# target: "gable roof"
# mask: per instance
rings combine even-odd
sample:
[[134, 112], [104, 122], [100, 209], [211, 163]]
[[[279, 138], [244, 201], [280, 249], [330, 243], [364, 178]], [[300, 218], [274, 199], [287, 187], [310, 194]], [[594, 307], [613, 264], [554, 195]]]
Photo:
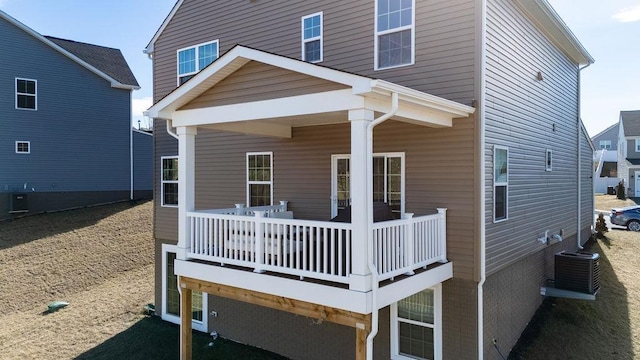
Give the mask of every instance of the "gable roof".
[[177, 0], [170, 12], [165, 19], [143, 51], [143, 53], [148, 54], [150, 57], [154, 51], [154, 46], [155, 42], [162, 33], [177, 11], [182, 4], [184, 0]]
[[117, 88], [136, 90], [140, 88], [120, 50], [51, 37], [45, 37], [7, 14], [0, 10], [0, 18], [5, 20], [75, 62], [97, 75], [110, 82], [112, 87]]
[[591, 138], [592, 141], [596, 139], [598, 137], [604, 134], [612, 129], [616, 128], [619, 124], [618, 122], [617, 122], [612, 125], [608, 127], [592, 137]]
[[620, 120], [622, 123], [625, 136], [640, 136], [640, 110], [633, 111], [620, 111]]

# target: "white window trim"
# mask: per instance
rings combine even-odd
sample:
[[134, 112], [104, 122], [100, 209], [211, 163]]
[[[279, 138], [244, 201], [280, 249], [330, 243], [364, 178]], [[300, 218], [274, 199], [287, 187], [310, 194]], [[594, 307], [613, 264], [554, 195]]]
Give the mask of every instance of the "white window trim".
[[640, 138], [636, 139], [635, 140], [635, 150], [636, 152], [640, 152]]
[[[508, 147], [496, 145], [494, 145], [492, 174], [493, 180], [493, 213], [492, 215], [494, 224], [505, 221], [509, 219], [508, 215], [509, 201], [508, 202], [509, 196], [509, 174], [510, 170], [509, 161], [509, 151]], [[496, 154], [496, 150], [507, 150], [507, 182], [496, 182], [495, 175]], [[496, 194], [496, 186], [506, 186], [505, 205], [505, 217], [502, 219], [495, 219]]]
[[[374, 37], [374, 71], [392, 69], [401, 67], [410, 66], [415, 64], [415, 13], [416, 1], [412, 0], [412, 20], [411, 25], [399, 27], [382, 31], [378, 31], [378, 1], [380, 0], [376, 0], [374, 5], [375, 9], [374, 22], [375, 26]], [[391, 66], [385, 67], [379, 67], [378, 54], [379, 44], [378, 40], [379, 36], [391, 33], [403, 31], [410, 29], [411, 31], [411, 59], [410, 63]]]
[[[434, 360], [441, 360], [443, 355], [442, 354], [442, 285], [438, 284], [431, 288], [434, 290], [434, 322], [433, 326], [428, 326], [434, 328]], [[400, 354], [399, 343], [399, 335], [397, 301], [390, 306], [391, 319], [390, 324], [390, 335], [391, 339], [390, 343], [391, 347], [391, 360], [415, 360], [415, 357], [410, 357]], [[404, 320], [409, 323], [414, 323], [410, 320]], [[418, 325], [423, 325], [423, 323], [415, 323]]]
[[600, 140], [599, 143], [599, 147], [600, 149], [604, 149], [608, 150], [611, 149], [612, 145], [612, 141], [610, 140]]
[[[30, 145], [30, 141], [15, 141], [15, 153], [18, 154], [30, 154], [31, 147]], [[28, 151], [19, 151], [18, 149], [18, 145], [21, 144], [23, 144], [26, 143], [28, 148]]]
[[[14, 81], [15, 93], [15, 109], [20, 110], [33, 111], [37, 111], [38, 109], [38, 87], [37, 80], [33, 79], [23, 78], [16, 77]], [[35, 82], [35, 94], [19, 93], [18, 90], [17, 84], [18, 80], [31, 81]], [[18, 107], [18, 95], [34, 96], [35, 98], [35, 107], [34, 109]]]
[[[176, 245], [162, 244], [162, 295], [161, 318], [166, 321], [180, 325], [181, 322], [180, 317], [166, 312], [168, 307], [166, 305], [167, 301], [167, 265], [168, 253], [178, 253], [178, 248]], [[202, 301], [203, 321], [192, 320], [192, 328], [199, 331], [207, 333], [208, 331], [208, 297], [206, 292], [202, 292]]]
[[[315, 61], [308, 61], [314, 63], [318, 63], [323, 61], [323, 52], [324, 54], [323, 47], [324, 44], [323, 39], [323, 29], [324, 25], [323, 20], [323, 12], [321, 11], [316, 13], [305, 16], [301, 18], [301, 54], [302, 60], [307, 61], [306, 57], [305, 44], [308, 42], [319, 40], [320, 44], [320, 59]], [[304, 34], [305, 29], [304, 24], [305, 19], [312, 18], [316, 16], [320, 16], [320, 35], [316, 37], [305, 39]]]
[[553, 170], [553, 161], [552, 150], [550, 149], [546, 149], [545, 156], [545, 171], [550, 172]]
[[[270, 184], [270, 205], [273, 206], [273, 194], [274, 190], [273, 181], [274, 174], [273, 161], [273, 152], [246, 152], [246, 168], [245, 166], [246, 173], [246, 204], [248, 208], [250, 205], [250, 184]], [[249, 181], [249, 157], [256, 155], [270, 155], [270, 181]]]
[[[160, 167], [161, 175], [160, 173], [161, 189], [161, 207], [176, 208], [178, 208], [179, 204], [176, 205], [172, 204], [165, 204], [164, 199], [165, 199], [164, 194], [164, 184], [167, 183], [173, 183], [178, 184], [179, 180], [178, 181], [168, 180], [164, 180], [163, 177], [164, 173], [164, 169], [163, 165], [165, 159], [178, 159], [178, 156], [162, 156], [161, 158]], [[180, 166], [179, 163], [178, 166]]]
[[[333, 198], [337, 192], [337, 160], [342, 159], [351, 159], [351, 154], [335, 154], [331, 156], [331, 195], [332, 193], [331, 217], [335, 217], [337, 214], [337, 199]], [[401, 157], [401, 214], [405, 214], [405, 179], [406, 175], [405, 168], [405, 152], [391, 152], [387, 153], [374, 153], [373, 157]], [[385, 175], [385, 189], [387, 178]], [[385, 174], [386, 172], [386, 160], [385, 162]]]
[[[216, 51], [217, 51], [216, 55], [216, 59], [219, 58], [220, 48], [219, 39], [214, 40], [186, 47], [176, 50], [176, 66], [177, 82], [177, 86], [180, 86], [180, 78], [187, 76], [192, 76], [196, 74], [203, 69], [199, 69], [199, 47], [205, 45], [216, 43], [217, 44]], [[196, 70], [192, 72], [181, 74], [179, 72], [180, 63], [179, 62], [179, 55], [181, 51], [192, 49], [193, 47], [195, 50], [195, 57], [196, 67], [195, 65]]]

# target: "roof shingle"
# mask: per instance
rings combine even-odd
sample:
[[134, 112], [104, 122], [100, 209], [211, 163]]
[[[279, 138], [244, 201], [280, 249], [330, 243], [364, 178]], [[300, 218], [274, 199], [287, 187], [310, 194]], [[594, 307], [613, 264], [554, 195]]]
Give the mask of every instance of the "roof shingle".
[[52, 37], [50, 36], [43, 36], [79, 58], [122, 84], [131, 86], [140, 87], [136, 79], [119, 49], [110, 48], [101, 46]]
[[620, 111], [620, 118], [623, 124], [624, 132], [624, 136], [640, 136], [640, 110], [633, 111]]

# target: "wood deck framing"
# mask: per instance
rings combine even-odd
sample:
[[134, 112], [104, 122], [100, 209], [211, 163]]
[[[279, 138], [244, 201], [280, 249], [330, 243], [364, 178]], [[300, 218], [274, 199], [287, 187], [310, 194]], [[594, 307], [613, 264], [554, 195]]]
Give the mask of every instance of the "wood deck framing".
[[188, 360], [192, 358], [192, 339], [191, 310], [192, 291], [196, 290], [217, 296], [271, 308], [316, 319], [320, 321], [327, 321], [338, 324], [352, 327], [356, 329], [356, 360], [362, 360], [366, 358], [366, 339], [371, 329], [371, 314], [362, 314], [289, 298], [218, 284], [186, 277], [179, 277], [181, 292], [181, 360]]

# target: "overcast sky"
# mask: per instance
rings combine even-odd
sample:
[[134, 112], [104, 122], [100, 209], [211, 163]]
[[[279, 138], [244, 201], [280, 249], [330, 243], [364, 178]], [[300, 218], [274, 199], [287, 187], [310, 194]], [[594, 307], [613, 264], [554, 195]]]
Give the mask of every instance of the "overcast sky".
[[[597, 62], [582, 71], [582, 118], [591, 137], [617, 121], [621, 110], [640, 110], [640, 0], [548, 0]], [[0, 9], [41, 34], [121, 49], [142, 88], [134, 93], [134, 123], [143, 118], [140, 113], [151, 105], [152, 87], [151, 61], [142, 52], [175, 3], [175, 0], [0, 0]]]

